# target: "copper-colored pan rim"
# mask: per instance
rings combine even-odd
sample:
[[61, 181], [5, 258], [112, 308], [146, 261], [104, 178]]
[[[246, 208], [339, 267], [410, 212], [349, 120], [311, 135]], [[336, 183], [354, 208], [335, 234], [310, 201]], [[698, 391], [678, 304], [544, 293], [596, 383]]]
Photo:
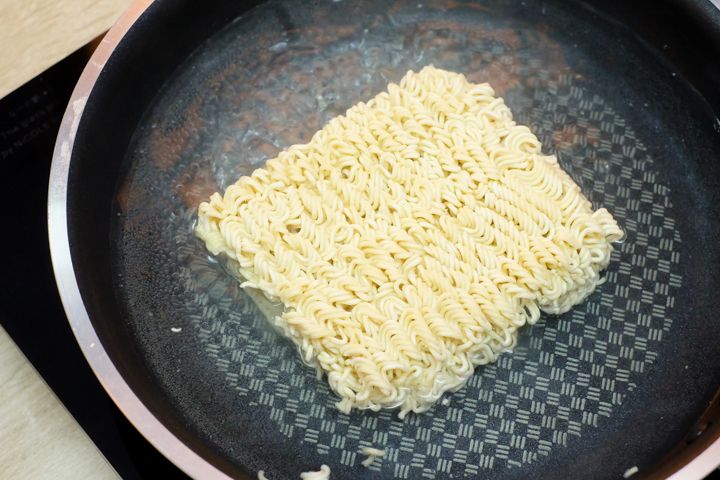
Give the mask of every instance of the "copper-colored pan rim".
[[154, 0], [136, 0], [124, 13], [101, 41], [84, 70], [74, 90], [63, 118], [55, 146], [50, 176], [48, 196], [48, 219], [50, 250], [56, 281], [69, 323], [86, 359], [105, 390], [123, 413], [150, 443], [182, 470], [192, 477], [213, 480], [230, 478], [187, 446], [153, 415], [128, 385], [113, 363], [94, 329], [84, 305], [74, 273], [68, 235], [67, 212], [68, 178], [75, 136], [87, 100], [102, 70], [117, 46], [135, 22], [151, 4]]
[[[95, 331], [85, 306], [75, 277], [69, 243], [67, 214], [68, 177], [76, 131], [89, 96], [106, 63], [127, 32], [154, 0], [136, 0], [120, 18], [106, 35], [95, 51], [76, 85], [63, 118], [55, 146], [50, 176], [48, 199], [48, 220], [50, 249], [56, 281], [69, 323], [86, 359], [104, 388], [122, 412], [149, 442], [178, 467], [192, 477], [212, 480], [231, 478], [187, 446], [156, 418], [137, 396], [116, 368]], [[674, 480], [703, 478], [718, 466], [720, 458], [720, 437], [702, 452], [668, 477]]]

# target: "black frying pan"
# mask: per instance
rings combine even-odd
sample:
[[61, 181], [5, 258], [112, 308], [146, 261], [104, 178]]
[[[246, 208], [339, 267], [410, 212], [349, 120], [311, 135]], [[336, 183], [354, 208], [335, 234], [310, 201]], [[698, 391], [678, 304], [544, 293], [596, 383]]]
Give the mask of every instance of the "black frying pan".
[[[720, 91], [720, 15], [711, 4], [699, 1], [625, 6], [549, 1], [271, 1], [251, 8], [250, 2], [139, 1], [107, 35], [80, 80], [60, 131], [51, 176], [49, 211], [51, 245], [57, 280], [70, 321], [91, 366], [121, 409], [151, 442], [182, 469], [197, 478], [252, 477], [262, 468], [271, 479], [291, 478], [328, 463], [334, 478], [620, 478], [632, 467], [647, 475], [703, 476], [720, 461], [719, 428], [709, 404], [720, 383], [720, 214]], [[427, 413], [398, 420], [393, 412], [340, 414], [328, 386], [301, 363], [292, 345], [268, 329], [256, 303], [191, 234], [198, 203], [292, 144], [305, 141], [326, 121], [426, 63], [465, 73], [472, 81], [489, 81], [512, 108], [518, 121], [531, 127], [595, 204], [610, 209], [628, 235], [614, 256], [604, 285], [573, 311], [521, 331], [518, 347], [493, 365], [479, 368], [467, 386]], [[359, 465], [361, 446], [385, 448], [388, 456], [368, 469]]]

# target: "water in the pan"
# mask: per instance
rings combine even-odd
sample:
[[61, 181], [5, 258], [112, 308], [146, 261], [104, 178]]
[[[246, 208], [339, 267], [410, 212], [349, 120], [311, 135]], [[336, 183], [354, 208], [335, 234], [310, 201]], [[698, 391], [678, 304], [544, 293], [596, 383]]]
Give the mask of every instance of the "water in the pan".
[[[137, 301], [145, 308], [174, 312], [172, 324], [192, 331], [221, 381], [264, 427], [253, 440], [272, 454], [274, 436], [282, 438], [315, 464], [328, 463], [339, 473], [397, 478], [460, 478], [535, 462], [610, 416], [656, 358], [657, 346], [672, 323], [675, 294], [683, 281], [678, 270], [680, 237], [675, 225], [668, 187], [664, 186], [643, 142], [606, 98], [568, 62], [562, 46], [540, 30], [525, 30], [521, 23], [499, 22], [476, 9], [446, 10], [445, 2], [401, 3], [380, 9], [377, 15], [359, 15], [356, 7], [340, 2], [336, 15], [357, 15], [357, 26], [335, 24], [332, 7], [319, 19], [311, 9], [288, 9], [272, 1], [237, 21], [227, 32], [196, 54], [198, 58], [177, 76], [186, 88], [181, 94], [169, 87], [150, 114], [150, 128], [141, 135], [127, 184], [121, 190], [125, 200], [122, 274], [129, 278], [148, 267], [138, 260], [137, 235], [154, 235], [151, 248], [166, 262], [155, 293], [160, 298], [166, 281], [169, 300]], [[506, 100], [519, 123], [526, 124], [538, 135], [547, 153], [554, 153], [593, 204], [610, 210], [626, 232], [626, 239], [613, 255], [606, 282], [586, 302], [559, 318], [543, 318], [537, 325], [522, 332], [517, 347], [494, 364], [479, 368], [466, 387], [427, 413], [400, 420], [391, 412], [342, 414], [333, 407], [338, 398], [299, 359], [292, 344], [281, 339], [268, 326], [255, 303], [205, 250], [191, 232], [198, 203], [260, 166], [284, 147], [309, 140], [314, 131], [356, 102], [369, 99], [407, 71], [429, 64], [464, 73], [474, 82], [488, 81]], [[238, 451], [233, 461], [282, 476], [288, 467], [263, 464], [263, 458]], [[363, 445], [386, 449], [387, 454], [367, 470], [358, 466]], [[168, 314], [152, 316], [161, 323]]]

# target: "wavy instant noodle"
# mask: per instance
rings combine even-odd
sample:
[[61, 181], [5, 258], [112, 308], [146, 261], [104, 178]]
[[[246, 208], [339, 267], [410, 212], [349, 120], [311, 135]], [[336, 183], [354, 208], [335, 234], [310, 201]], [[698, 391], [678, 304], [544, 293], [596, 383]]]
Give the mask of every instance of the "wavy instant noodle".
[[461, 389], [478, 365], [486, 364], [514, 345], [517, 329], [537, 321], [541, 311], [560, 314], [586, 298], [601, 281], [600, 272], [608, 265], [613, 243], [623, 233], [606, 209], [595, 210], [553, 156], [542, 155], [540, 142], [526, 126], [516, 125], [507, 106], [488, 84], [470, 84], [463, 75], [428, 67], [417, 73], [412, 72], [367, 103], [360, 103], [332, 120], [305, 145], [292, 145], [262, 167], [200, 205], [197, 232], [212, 253], [228, 255], [244, 280], [243, 286], [261, 290], [270, 300], [283, 302], [286, 311], [270, 320], [297, 344], [304, 360], [325, 372], [331, 389], [341, 397], [337, 407], [348, 413], [351, 408], [400, 408], [400, 415], [427, 410], [445, 391]]

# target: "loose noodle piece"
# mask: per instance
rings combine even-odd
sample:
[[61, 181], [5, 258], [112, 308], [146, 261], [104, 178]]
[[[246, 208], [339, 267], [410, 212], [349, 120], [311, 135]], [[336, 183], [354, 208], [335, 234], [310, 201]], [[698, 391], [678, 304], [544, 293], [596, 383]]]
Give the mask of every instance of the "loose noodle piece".
[[374, 462], [376, 458], [383, 457], [385, 456], [385, 450], [382, 450], [370, 447], [364, 447], [361, 449], [361, 453], [368, 457], [360, 463], [365, 467], [370, 467]]
[[301, 473], [300, 476], [301, 480], [329, 480], [331, 471], [329, 467], [323, 464], [320, 469], [320, 471], [313, 471]]
[[638, 472], [639, 470], [637, 466], [633, 466], [625, 471], [622, 477], [626, 479], [629, 478]]
[[293, 145], [252, 173], [200, 205], [197, 232], [214, 255], [225, 254], [232, 260], [246, 287], [259, 288], [270, 300], [283, 302], [286, 311], [270, 320], [298, 346], [304, 361], [326, 372], [331, 389], [341, 397], [338, 407], [346, 413], [352, 408], [400, 408], [399, 415], [427, 410], [445, 392], [461, 389], [478, 365], [487, 364], [514, 345], [518, 327], [537, 322], [541, 311], [559, 315], [585, 299], [601, 281], [600, 273], [608, 264], [613, 242], [623, 235], [607, 209], [595, 210], [554, 157], [542, 155], [540, 143], [527, 127], [515, 124], [509, 109], [488, 84], [470, 84], [463, 75], [428, 67], [417, 73], [412, 72], [367, 103], [359, 103], [318, 131], [307, 145]]

